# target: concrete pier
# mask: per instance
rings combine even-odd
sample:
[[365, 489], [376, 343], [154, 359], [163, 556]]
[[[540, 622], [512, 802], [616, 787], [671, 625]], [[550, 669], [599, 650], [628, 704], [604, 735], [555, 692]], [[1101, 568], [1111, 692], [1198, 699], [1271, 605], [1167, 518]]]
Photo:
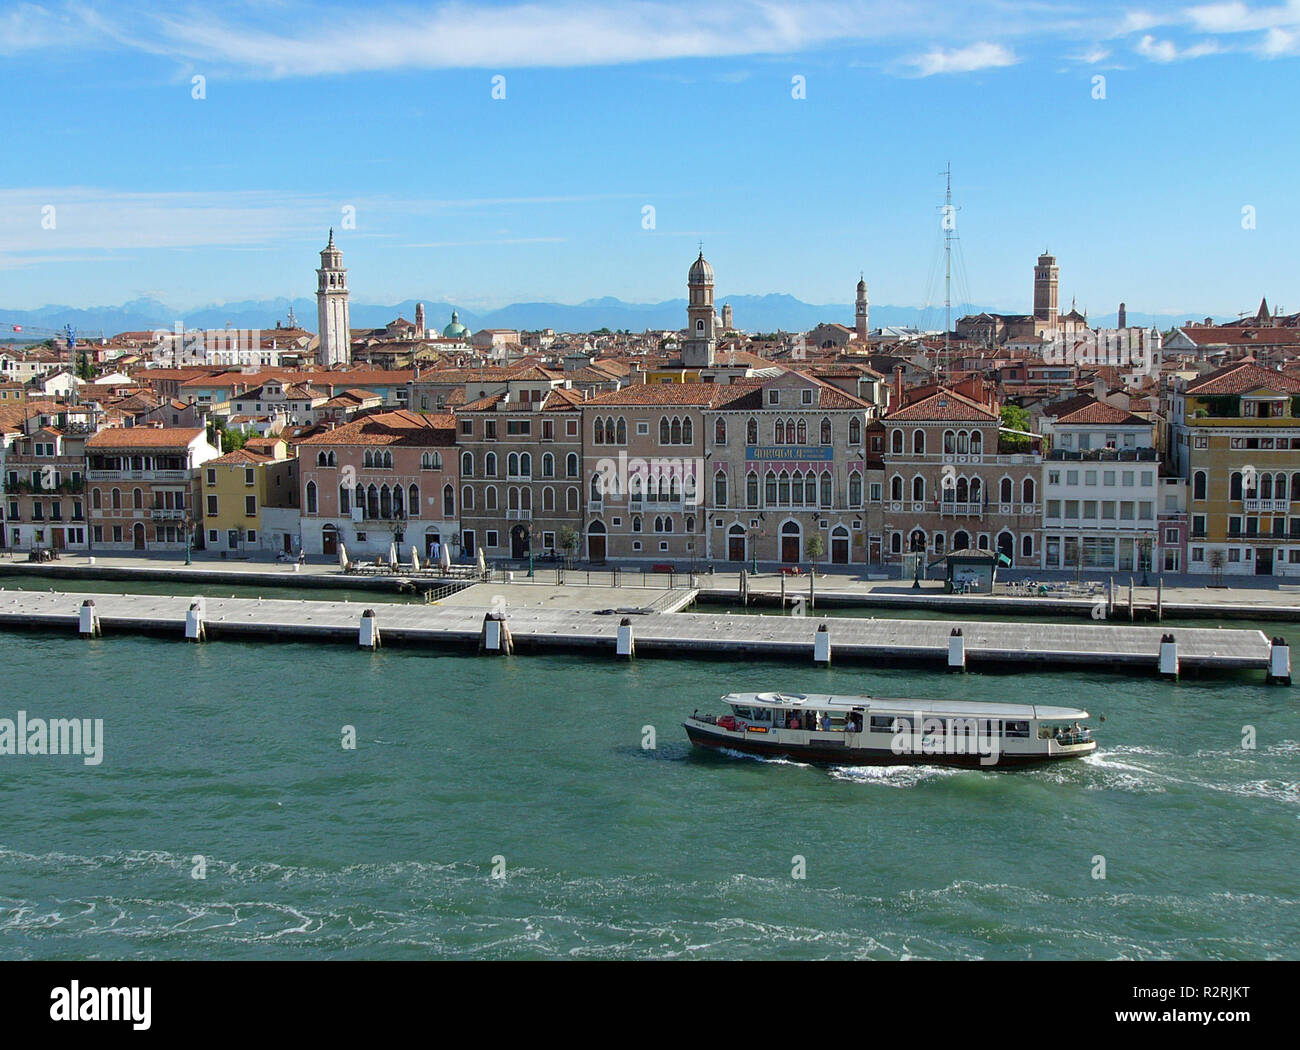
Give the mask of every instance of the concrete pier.
[[[1153, 674], [1160, 671], [1162, 628], [1097, 624], [1050, 624], [842, 618], [831, 622], [826, 645], [833, 643], [837, 660], [949, 667], [954, 630], [960, 629], [962, 655], [966, 667], [1033, 666], [1043, 670], [1124, 669]], [[357, 642], [360, 610], [374, 607], [383, 623], [384, 643], [446, 645], [473, 650], [484, 635], [484, 608], [280, 599], [207, 598], [202, 622], [208, 638], [262, 637]], [[816, 643], [817, 622], [805, 617], [646, 612], [634, 617], [637, 655], [767, 656], [804, 663]], [[532, 608], [510, 611], [503, 626], [517, 650], [553, 649], [615, 651], [620, 618], [587, 610]], [[1270, 670], [1270, 640], [1259, 630], [1179, 628], [1178, 635], [1179, 670]], [[183, 639], [191, 601], [188, 597], [99, 594], [94, 607], [103, 636], [150, 632]], [[84, 594], [8, 590], [0, 594], [0, 627], [54, 630], [75, 637], [82, 623]]]

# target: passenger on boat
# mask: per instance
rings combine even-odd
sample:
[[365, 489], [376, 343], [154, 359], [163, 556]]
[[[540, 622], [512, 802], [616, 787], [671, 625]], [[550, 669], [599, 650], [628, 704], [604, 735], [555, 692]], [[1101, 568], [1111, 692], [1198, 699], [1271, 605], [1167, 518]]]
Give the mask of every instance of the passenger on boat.
[[794, 713], [787, 719], [787, 728], [794, 730], [799, 730], [801, 727], [801, 723], [798, 714]]
[[829, 712], [822, 712], [820, 730], [829, 732], [831, 729], [831, 718]]

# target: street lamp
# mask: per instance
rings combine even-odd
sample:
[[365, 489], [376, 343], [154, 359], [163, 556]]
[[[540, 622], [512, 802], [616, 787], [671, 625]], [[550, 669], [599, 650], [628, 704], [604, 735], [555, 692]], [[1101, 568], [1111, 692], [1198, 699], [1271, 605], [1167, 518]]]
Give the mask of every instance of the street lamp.
[[531, 525], [525, 527], [523, 537], [528, 546], [528, 552], [529, 566], [527, 575], [529, 579], [534, 577], [534, 551], [531, 541]]
[[186, 550], [185, 565], [188, 566], [192, 565], [192, 549], [193, 527], [195, 523], [194, 519], [187, 514], [183, 520], [186, 538]]
[[1150, 554], [1152, 547], [1152, 541], [1150, 537], [1144, 536], [1139, 541], [1139, 551], [1142, 562], [1143, 575], [1142, 586], [1149, 586], [1148, 572], [1150, 565]]

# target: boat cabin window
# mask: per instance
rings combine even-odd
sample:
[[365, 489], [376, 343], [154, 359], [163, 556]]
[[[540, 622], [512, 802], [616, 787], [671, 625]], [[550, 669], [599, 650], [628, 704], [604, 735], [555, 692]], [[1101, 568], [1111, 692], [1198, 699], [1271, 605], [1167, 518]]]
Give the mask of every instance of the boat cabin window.
[[910, 733], [912, 729], [911, 719], [907, 717], [891, 715], [871, 715], [869, 728], [871, 732], [890, 733], [903, 732]]

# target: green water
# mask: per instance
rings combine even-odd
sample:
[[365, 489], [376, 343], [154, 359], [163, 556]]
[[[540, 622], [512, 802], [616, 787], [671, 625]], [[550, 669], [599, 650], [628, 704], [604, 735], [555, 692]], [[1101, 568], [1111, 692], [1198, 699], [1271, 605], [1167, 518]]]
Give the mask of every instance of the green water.
[[[118, 637], [88, 641], [43, 634], [0, 633], [6, 687], [0, 715], [103, 717], [106, 755], [97, 768], [70, 757], [0, 756], [0, 957], [300, 958], [901, 958], [1247, 958], [1299, 956], [1300, 709], [1295, 691], [1239, 680], [1076, 679], [1027, 673], [984, 676], [707, 661], [614, 661], [534, 655], [494, 659], [398, 648], [367, 654], [346, 645], [205, 643]], [[1097, 756], [1020, 772], [826, 768], [694, 753], [678, 720], [728, 689], [788, 689], [1079, 703], [1104, 716]], [[357, 727], [356, 750], [339, 746], [344, 725]], [[1242, 750], [1245, 725], [1257, 731], [1257, 749]], [[656, 748], [641, 748], [645, 726], [657, 731]], [[196, 855], [206, 859], [206, 879], [192, 878]], [[792, 878], [796, 855], [805, 859], [806, 879]]]

